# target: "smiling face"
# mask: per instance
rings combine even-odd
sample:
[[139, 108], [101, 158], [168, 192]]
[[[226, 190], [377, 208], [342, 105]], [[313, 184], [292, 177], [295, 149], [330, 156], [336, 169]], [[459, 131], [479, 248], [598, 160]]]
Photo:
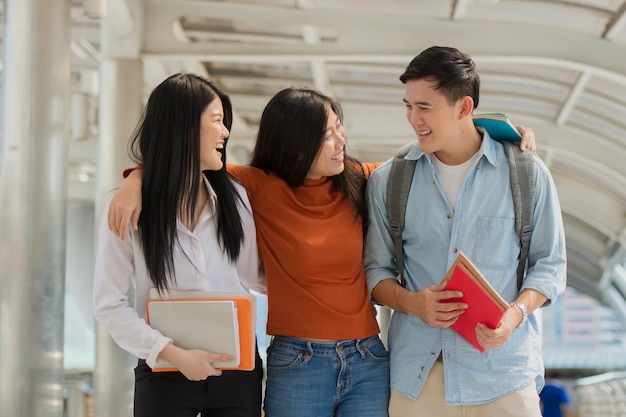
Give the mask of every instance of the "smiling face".
[[459, 118], [460, 107], [459, 102], [451, 104], [443, 93], [435, 89], [436, 81], [422, 79], [406, 81], [404, 98], [407, 119], [417, 136], [420, 149], [425, 153], [435, 153], [441, 151], [445, 152], [450, 145], [451, 139], [455, 137], [455, 132]]
[[229, 135], [229, 131], [223, 123], [224, 119], [223, 108], [221, 100], [217, 96], [205, 109], [201, 115], [200, 124], [200, 166], [202, 171], [207, 170], [217, 171], [223, 167], [222, 156], [222, 151], [225, 144], [225, 140]]
[[322, 144], [314, 161], [306, 177], [308, 179], [318, 179], [327, 176], [333, 176], [342, 173], [344, 169], [344, 161], [345, 131], [340, 119], [332, 109], [328, 108], [327, 111], [328, 116], [327, 121], [325, 134]]
[[480, 146], [482, 138], [473, 125], [472, 112], [474, 105], [473, 99], [468, 96], [464, 96], [453, 103], [439, 90], [435, 89], [437, 82], [427, 79], [408, 80], [405, 85], [405, 101], [407, 118], [417, 136], [420, 150], [425, 153], [434, 153], [439, 160], [448, 165], [457, 165], [464, 162], [477, 152]]

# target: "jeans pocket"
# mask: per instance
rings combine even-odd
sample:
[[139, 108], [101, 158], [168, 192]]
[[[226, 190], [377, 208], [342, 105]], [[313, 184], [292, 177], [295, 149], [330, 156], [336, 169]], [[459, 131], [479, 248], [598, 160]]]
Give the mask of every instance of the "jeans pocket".
[[373, 343], [366, 348], [367, 355], [373, 359], [377, 361], [389, 361], [389, 353], [385, 348], [381, 340], [376, 341], [378, 342]]
[[302, 353], [289, 349], [282, 348], [278, 348], [274, 346], [268, 347], [267, 364], [268, 369], [271, 369], [277, 371], [284, 370], [288, 370], [294, 367], [301, 362], [301, 358], [304, 357]]

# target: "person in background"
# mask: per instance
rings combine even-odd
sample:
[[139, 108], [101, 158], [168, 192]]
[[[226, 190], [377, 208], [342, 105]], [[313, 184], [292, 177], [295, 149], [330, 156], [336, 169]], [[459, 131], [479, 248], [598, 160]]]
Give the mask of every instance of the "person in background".
[[[100, 224], [94, 283], [93, 302], [95, 318], [108, 331], [119, 346], [139, 358], [135, 373], [134, 415], [138, 417], [161, 415], [182, 417], [209, 416], [260, 417], [261, 413], [263, 366], [258, 353], [254, 371], [221, 371], [213, 367], [212, 362], [232, 360], [228, 355], [196, 349], [184, 349], [146, 323], [146, 303], [151, 288], [246, 293], [246, 287], [264, 293], [265, 282], [259, 272], [258, 251], [251, 207], [244, 189], [229, 176], [225, 169], [226, 149], [232, 118], [230, 99], [210, 80], [192, 74], [176, 74], [168, 78], [153, 90], [132, 140], [132, 156], [143, 165], [142, 214], [135, 229], [130, 230], [123, 243], [107, 227], [108, 205], [104, 210]], [[168, 361], [181, 372], [152, 372], [157, 361]], [[129, 304], [127, 292], [134, 285], [134, 308]]]
[[[379, 329], [368, 293], [362, 259], [364, 231], [368, 223], [364, 194], [366, 180], [379, 163], [362, 163], [347, 154], [341, 106], [325, 94], [307, 88], [288, 88], [278, 92], [268, 103], [263, 112], [250, 166], [229, 165], [228, 169], [246, 188], [253, 208], [260, 254], [267, 281], [268, 312], [267, 333], [273, 336], [267, 352], [267, 376], [264, 408], [267, 417], [386, 417], [388, 412], [389, 390], [389, 367], [388, 354], [378, 335]], [[134, 170], [124, 182], [115, 199], [116, 209], [109, 219], [110, 228], [123, 239], [124, 227], [136, 221], [141, 203], [137, 201], [140, 170]], [[525, 130], [524, 143], [534, 147], [534, 138], [530, 130]]]
[[545, 386], [544, 386], [539, 395], [540, 399], [540, 404], [543, 417], [571, 417], [570, 400], [566, 390], [558, 379], [548, 379]]
[[[550, 174], [539, 158], [534, 158], [535, 182], [534, 220], [530, 244], [528, 270], [521, 289], [517, 289], [516, 274], [520, 245], [514, 226], [515, 214], [509, 176], [509, 167], [502, 145], [474, 127], [472, 114], [478, 103], [480, 81], [471, 57], [454, 48], [436, 46], [424, 50], [411, 61], [399, 79], [406, 85], [404, 99], [407, 119], [415, 132], [418, 142], [405, 158], [416, 160], [416, 167], [408, 199], [403, 237], [405, 289], [396, 278], [399, 272], [386, 211], [386, 191], [391, 163], [385, 163], [370, 176], [366, 189], [370, 220], [364, 252], [365, 269], [372, 299], [393, 309], [388, 338], [391, 363], [391, 381], [390, 416], [505, 416], [540, 417], [538, 391], [543, 385], [543, 366], [539, 324], [532, 311], [553, 301], [566, 287], [566, 249], [559, 202]], [[446, 291], [442, 279], [460, 250], [464, 252], [501, 296], [511, 304], [496, 329], [479, 324], [476, 329], [477, 340], [487, 351], [483, 354], [450, 327], [468, 305], [451, 299], [462, 297], [460, 291]]]

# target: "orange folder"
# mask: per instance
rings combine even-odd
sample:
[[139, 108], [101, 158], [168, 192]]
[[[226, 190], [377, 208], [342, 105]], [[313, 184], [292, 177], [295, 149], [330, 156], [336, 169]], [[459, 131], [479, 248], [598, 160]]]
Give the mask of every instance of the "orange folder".
[[442, 281], [447, 281], [446, 290], [458, 290], [464, 293], [462, 298], [450, 299], [445, 302], [465, 302], [469, 306], [451, 327], [461, 335], [481, 352], [486, 351], [478, 342], [476, 338], [476, 327], [479, 322], [492, 329], [498, 326], [509, 305], [493, 288], [486, 280], [479, 271], [463, 253], [459, 251], [459, 254], [447, 272]]
[[[232, 350], [217, 351], [209, 350], [215, 353], [227, 353], [239, 358], [231, 362], [225, 363], [215, 363], [216, 368], [224, 370], [253, 370], [255, 366], [256, 346], [256, 298], [253, 294], [196, 291], [192, 290], [170, 290], [159, 294], [156, 289], [151, 289], [146, 305], [147, 320], [150, 325], [161, 331], [158, 326], [151, 322], [150, 311], [156, 312], [155, 307], [161, 309], [160, 316], [167, 319], [169, 323], [161, 323], [162, 327], [172, 329], [174, 325], [175, 331], [183, 339], [188, 337], [194, 341], [173, 340], [176, 345], [187, 349], [198, 348], [211, 349], [210, 346], [230, 346], [234, 343], [239, 344]], [[173, 371], [179, 370], [167, 362], [158, 363], [153, 369], [154, 372]], [[207, 334], [202, 343], [197, 340], [203, 332], [207, 332], [210, 325], [214, 329], [212, 334]], [[217, 314], [212, 322], [212, 317], [204, 317], [197, 313], [204, 310]], [[203, 343], [198, 346], [188, 344]], [[163, 331], [166, 336], [171, 337], [167, 332]]]

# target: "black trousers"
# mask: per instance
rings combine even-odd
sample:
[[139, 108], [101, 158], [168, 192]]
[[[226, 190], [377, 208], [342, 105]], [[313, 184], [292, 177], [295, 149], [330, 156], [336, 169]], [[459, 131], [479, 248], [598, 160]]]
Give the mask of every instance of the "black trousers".
[[231, 370], [223, 371], [222, 376], [210, 377], [203, 381], [190, 381], [181, 372], [153, 372], [143, 359], [139, 361], [135, 371], [134, 417], [196, 417], [200, 412], [202, 417], [261, 417], [263, 365], [257, 349], [255, 369], [251, 371], [239, 371]]

